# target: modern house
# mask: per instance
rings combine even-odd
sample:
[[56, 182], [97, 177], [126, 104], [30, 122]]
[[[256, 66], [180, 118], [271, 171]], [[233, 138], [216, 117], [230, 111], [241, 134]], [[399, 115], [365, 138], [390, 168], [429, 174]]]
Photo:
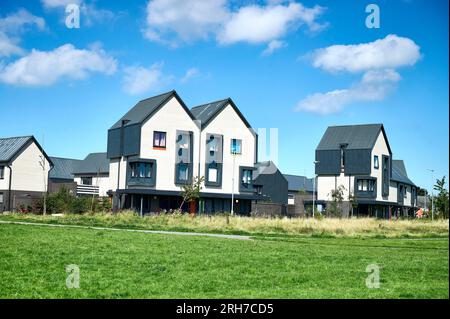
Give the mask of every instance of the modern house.
[[85, 159], [76, 162], [76, 163], [73, 167], [72, 173], [74, 177], [74, 181], [76, 184], [76, 193], [78, 196], [89, 195], [97, 195], [103, 197], [108, 196], [108, 192], [110, 188], [109, 173], [109, 160], [105, 151], [102, 153], [91, 153], [87, 155]]
[[[333, 191], [341, 189], [343, 197], [341, 216], [347, 216], [351, 214], [358, 216], [373, 216], [387, 218], [394, 216], [409, 216], [413, 214], [417, 204], [417, 194], [415, 184], [408, 178], [403, 161], [393, 159], [393, 155], [383, 124], [362, 125], [330, 126], [326, 131], [316, 149], [316, 163], [315, 170], [317, 177], [317, 201], [327, 207], [333, 200]], [[350, 209], [356, 204], [356, 208]]]
[[50, 157], [50, 158], [54, 165], [49, 173], [48, 192], [51, 193], [55, 193], [59, 191], [63, 187], [69, 190], [70, 194], [76, 195], [77, 189], [77, 184], [74, 180], [74, 173], [75, 168], [82, 160], [75, 159], [56, 157]]
[[284, 176], [288, 182], [288, 209], [289, 215], [294, 216], [304, 216], [306, 212], [306, 208], [308, 207], [312, 210], [312, 200], [314, 189], [314, 183], [313, 178], [308, 178], [304, 176], [294, 175], [288, 174], [284, 174]]
[[47, 187], [49, 172], [53, 165], [53, 163], [33, 136], [26, 136], [22, 137], [0, 138], [0, 212], [6, 211], [10, 211], [27, 207], [32, 205], [34, 200], [41, 198], [44, 192], [47, 192]]
[[108, 130], [107, 156], [110, 161], [110, 188], [114, 194], [113, 207], [117, 209], [130, 208], [145, 213], [179, 208], [182, 201], [180, 194], [181, 186], [191, 183], [195, 177], [205, 177], [199, 200], [195, 207], [191, 205], [188, 210], [207, 213], [231, 210], [231, 200], [234, 200], [233, 211], [240, 214], [249, 214], [251, 210], [251, 201], [263, 198], [257, 192], [253, 177], [257, 161], [257, 135], [235, 104], [230, 98], [205, 104], [189, 109], [180, 97], [174, 90], [139, 102]]

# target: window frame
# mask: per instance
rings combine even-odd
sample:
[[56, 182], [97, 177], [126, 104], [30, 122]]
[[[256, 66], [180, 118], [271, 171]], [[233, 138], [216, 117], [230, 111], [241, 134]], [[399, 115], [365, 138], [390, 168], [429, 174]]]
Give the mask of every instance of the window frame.
[[[81, 185], [92, 186], [93, 186], [93, 177], [91, 176], [82, 176], [84, 177], [80, 177], [81, 181]], [[87, 184], [83, 181], [86, 179], [90, 179], [90, 183], [87, 183]]]
[[[136, 186], [156, 186], [156, 175], [157, 164], [156, 160], [152, 159], [135, 158], [129, 160], [127, 164], [126, 181], [127, 185]], [[143, 169], [144, 175], [143, 177], [139, 175], [140, 169], [140, 164], [144, 164]], [[137, 165], [137, 170], [133, 171], [133, 166]], [[149, 165], [147, 171], [145, 165]]]
[[0, 192], [0, 205], [4, 204], [4, 193], [2, 192]]
[[[242, 153], [242, 139], [232, 138], [230, 140], [230, 153], [234, 155], [241, 155]], [[235, 150], [233, 142], [235, 142], [239, 143], [235, 145], [239, 145], [239, 151], [237, 152], [232, 151]]]
[[[253, 187], [253, 173], [255, 169], [254, 167], [244, 166], [240, 166], [239, 169], [239, 191], [242, 192], [254, 192]], [[244, 172], [246, 171], [250, 171], [251, 173], [250, 180], [248, 183], [244, 183], [243, 181], [244, 177]]]
[[[156, 149], [166, 149], [167, 145], [167, 132], [161, 131], [153, 131], [153, 148]], [[161, 137], [164, 136], [164, 144], [165, 145], [161, 146], [161, 141], [162, 141]], [[156, 137], [159, 136], [159, 145], [156, 144]]]
[[4, 165], [0, 165], [0, 180], [4, 179], [5, 166]]
[[376, 198], [377, 194], [377, 178], [370, 176], [355, 176], [354, 187], [356, 197]]
[[374, 164], [373, 168], [378, 170], [379, 168], [379, 157], [378, 155], [374, 155]]

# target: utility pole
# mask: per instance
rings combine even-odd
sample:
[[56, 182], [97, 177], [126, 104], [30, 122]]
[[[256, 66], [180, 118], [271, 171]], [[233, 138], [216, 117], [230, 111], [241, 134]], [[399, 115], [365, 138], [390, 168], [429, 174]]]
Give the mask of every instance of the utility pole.
[[232, 153], [233, 161], [232, 178], [232, 186], [231, 203], [231, 215], [234, 215], [234, 192], [235, 174], [235, 159], [236, 155], [234, 151], [234, 149]]
[[46, 195], [47, 191], [46, 180], [46, 173], [45, 175], [46, 169], [46, 160], [44, 155], [42, 154], [43, 155], [39, 155], [40, 159], [39, 164], [42, 168], [43, 170], [44, 188], [43, 197], [43, 215], [46, 215]]
[[[313, 187], [313, 199], [312, 216], [314, 219], [315, 215], [315, 204], [316, 188], [316, 176], [315, 167], [314, 165], [314, 170]], [[314, 161], [313, 164], [315, 165], [319, 163], [319, 161]]]
[[432, 220], [434, 220], [434, 194], [433, 189], [434, 173], [434, 169], [426, 169], [431, 172], [431, 179], [432, 177], [431, 184], [431, 197], [432, 213]]

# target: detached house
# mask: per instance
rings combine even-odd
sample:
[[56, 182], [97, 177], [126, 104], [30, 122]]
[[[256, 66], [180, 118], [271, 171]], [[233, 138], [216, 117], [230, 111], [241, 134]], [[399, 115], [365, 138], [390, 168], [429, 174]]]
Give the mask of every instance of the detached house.
[[231, 210], [231, 198], [234, 198], [233, 211], [242, 214], [249, 214], [251, 210], [251, 202], [260, 198], [255, 190], [253, 174], [256, 168], [257, 156], [257, 136], [248, 122], [231, 99], [226, 99], [197, 106], [190, 110], [174, 90], [166, 93], [140, 101], [108, 130], [107, 156], [110, 161], [109, 178], [110, 188], [114, 196], [113, 205], [115, 209], [131, 208], [146, 213], [179, 208], [181, 202], [180, 187], [191, 182], [197, 175], [205, 178], [199, 202], [188, 209], [206, 213]]
[[343, 192], [343, 207], [342, 212], [343, 216], [347, 216], [351, 213], [349, 195], [356, 199], [357, 208], [353, 211], [354, 215], [373, 216], [379, 217], [404, 216], [412, 215], [417, 205], [417, 194], [415, 184], [408, 178], [403, 160], [394, 160], [383, 124], [364, 125], [332, 126], [327, 129], [316, 150], [317, 198], [318, 202], [326, 206], [333, 200], [332, 191], [340, 188]]
[[22, 137], [0, 138], [0, 212], [15, 210], [23, 206], [32, 206], [33, 200], [41, 198], [44, 192], [47, 192], [47, 186], [49, 171], [53, 165], [53, 163], [33, 136], [26, 136]]

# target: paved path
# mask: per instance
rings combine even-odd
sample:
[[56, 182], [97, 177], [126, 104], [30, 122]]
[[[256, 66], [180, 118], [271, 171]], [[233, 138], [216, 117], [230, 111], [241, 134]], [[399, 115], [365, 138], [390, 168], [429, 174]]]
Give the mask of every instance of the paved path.
[[134, 232], [154, 234], [182, 235], [189, 236], [199, 236], [214, 237], [230, 239], [247, 240], [251, 240], [250, 236], [235, 235], [219, 234], [206, 233], [186, 232], [167, 231], [149, 230], [127, 229], [116, 228], [83, 226], [78, 225], [56, 224], [39, 223], [31, 222], [5, 221], [0, 220], [0, 224], [13, 224], [35, 226], [60, 227], [67, 228], [76, 228], [89, 229], [100, 230], [121, 231]]

